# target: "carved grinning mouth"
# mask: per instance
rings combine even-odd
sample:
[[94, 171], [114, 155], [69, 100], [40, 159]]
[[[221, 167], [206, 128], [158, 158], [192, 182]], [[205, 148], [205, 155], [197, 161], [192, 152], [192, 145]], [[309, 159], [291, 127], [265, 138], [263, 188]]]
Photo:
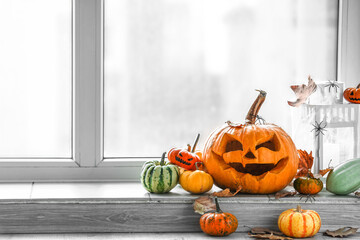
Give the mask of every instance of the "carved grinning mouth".
[[254, 176], [259, 176], [267, 172], [271, 171], [275, 173], [280, 171], [286, 166], [288, 159], [289, 158], [284, 158], [280, 160], [275, 164], [254, 164], [256, 163], [247, 164], [246, 163], [245, 168], [242, 163], [237, 162], [231, 163], [228, 164], [237, 171], [241, 173], [246, 173], [250, 174]]
[[360, 101], [360, 98], [353, 98], [349, 97], [350, 100], [353, 100]]

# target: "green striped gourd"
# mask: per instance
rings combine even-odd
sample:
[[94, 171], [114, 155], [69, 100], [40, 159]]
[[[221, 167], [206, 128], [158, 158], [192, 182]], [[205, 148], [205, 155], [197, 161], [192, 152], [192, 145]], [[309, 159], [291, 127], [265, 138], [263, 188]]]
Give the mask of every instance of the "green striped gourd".
[[346, 195], [355, 191], [360, 188], [360, 158], [354, 159], [342, 163], [329, 172], [326, 182], [326, 188], [329, 192], [340, 195]]
[[165, 156], [166, 152], [162, 155], [160, 163], [158, 160], [153, 161], [149, 161], [145, 162], [142, 168], [141, 178], [141, 182], [145, 189], [150, 192], [155, 193], [164, 193], [168, 192], [176, 186], [178, 182], [179, 178], [179, 169], [177, 166], [165, 161]]

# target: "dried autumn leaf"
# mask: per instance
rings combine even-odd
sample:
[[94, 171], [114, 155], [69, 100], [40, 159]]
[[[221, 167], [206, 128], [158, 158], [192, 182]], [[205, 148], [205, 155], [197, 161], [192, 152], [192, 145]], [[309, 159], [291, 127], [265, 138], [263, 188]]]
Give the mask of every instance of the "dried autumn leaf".
[[360, 197], [360, 192], [355, 192], [355, 196]]
[[270, 233], [277, 235], [284, 235], [280, 232], [276, 231], [266, 228], [260, 227], [253, 227], [255, 228], [251, 228], [250, 233], [253, 234], [272, 234]]
[[314, 158], [312, 155], [312, 151], [309, 153], [304, 150], [300, 150], [299, 148], [298, 152], [299, 160], [298, 171], [295, 177], [296, 178], [306, 176], [310, 173], [311, 173], [310, 170], [311, 169], [313, 164]]
[[292, 238], [281, 236], [275, 235], [271, 233], [272, 234], [252, 234], [248, 233], [249, 236], [252, 237], [259, 239], [263, 239], [280, 240], [291, 240]]
[[213, 199], [208, 196], [203, 196], [198, 198], [194, 201], [193, 208], [195, 212], [200, 214], [202, 215], [207, 212], [214, 211], [216, 210], [216, 206], [213, 200]]
[[311, 94], [316, 91], [317, 87], [317, 86], [310, 76], [308, 78], [308, 85], [303, 84], [301, 85], [293, 85], [289, 87], [294, 91], [294, 92], [297, 98], [298, 99], [294, 102], [288, 101], [288, 104], [293, 107], [297, 107], [304, 103]]
[[292, 192], [286, 191], [279, 191], [281, 192], [277, 192], [275, 195], [275, 199], [277, 199], [277, 200], [284, 197], [294, 196], [298, 193], [295, 191], [290, 191]]
[[212, 193], [212, 196], [221, 197], [232, 197], [236, 195], [237, 193], [241, 191], [242, 187], [239, 187], [235, 193], [232, 193], [229, 188], [227, 188], [221, 191]]
[[334, 168], [330, 167], [322, 170], [319, 170], [319, 174], [322, 176], [323, 176], [329, 172]]
[[343, 227], [343, 228], [338, 229], [334, 231], [327, 230], [324, 232], [324, 236], [325, 235], [333, 237], [342, 237], [351, 235], [356, 233], [358, 229], [358, 228], [347, 227]]

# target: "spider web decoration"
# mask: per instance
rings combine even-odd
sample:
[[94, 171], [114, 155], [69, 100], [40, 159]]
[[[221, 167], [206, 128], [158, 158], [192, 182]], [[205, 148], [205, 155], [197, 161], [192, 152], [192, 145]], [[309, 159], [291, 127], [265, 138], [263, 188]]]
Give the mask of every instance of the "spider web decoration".
[[340, 90], [340, 87], [338, 83], [336, 82], [338, 81], [332, 80], [334, 81], [328, 80], [328, 84], [324, 86], [326, 87], [324, 88], [328, 87], [329, 89], [329, 93], [330, 93], [331, 88], [335, 88], [336, 94], [337, 92], [338, 87]]
[[319, 124], [316, 120], [314, 124], [312, 124], [314, 128], [311, 130], [312, 131], [310, 132], [315, 131], [315, 136], [319, 136], [320, 132], [323, 136], [324, 135], [324, 131], [328, 131], [325, 129], [327, 125], [325, 122], [323, 126], [324, 119], [323, 122], [322, 120]]

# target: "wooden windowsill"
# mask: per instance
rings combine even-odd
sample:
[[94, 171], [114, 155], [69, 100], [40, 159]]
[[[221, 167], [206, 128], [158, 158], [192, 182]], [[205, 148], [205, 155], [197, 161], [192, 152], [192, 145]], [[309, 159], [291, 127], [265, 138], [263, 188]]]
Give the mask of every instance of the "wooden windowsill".
[[[192, 203], [200, 195], [191, 195], [178, 186], [169, 193], [165, 194], [150, 194], [137, 182], [116, 182], [100, 183], [93, 183], [6, 183], [0, 184], [0, 233], [56, 233], [129, 232], [200, 232], [198, 221], [201, 216], [193, 212]], [[331, 230], [344, 226], [351, 226], [358, 227], [360, 216], [360, 199], [353, 195], [337, 196], [324, 191], [315, 197], [315, 202], [305, 201], [306, 197], [302, 199], [298, 196], [276, 200], [274, 195], [256, 195], [240, 194], [235, 197], [219, 199], [223, 211], [232, 212], [239, 220], [238, 232], [248, 232], [249, 227], [266, 227], [277, 229], [277, 218], [281, 212], [287, 209], [296, 207], [297, 204], [301, 204], [303, 208], [316, 210], [322, 218], [322, 227], [320, 231]], [[211, 191], [221, 190], [215, 187]]]

